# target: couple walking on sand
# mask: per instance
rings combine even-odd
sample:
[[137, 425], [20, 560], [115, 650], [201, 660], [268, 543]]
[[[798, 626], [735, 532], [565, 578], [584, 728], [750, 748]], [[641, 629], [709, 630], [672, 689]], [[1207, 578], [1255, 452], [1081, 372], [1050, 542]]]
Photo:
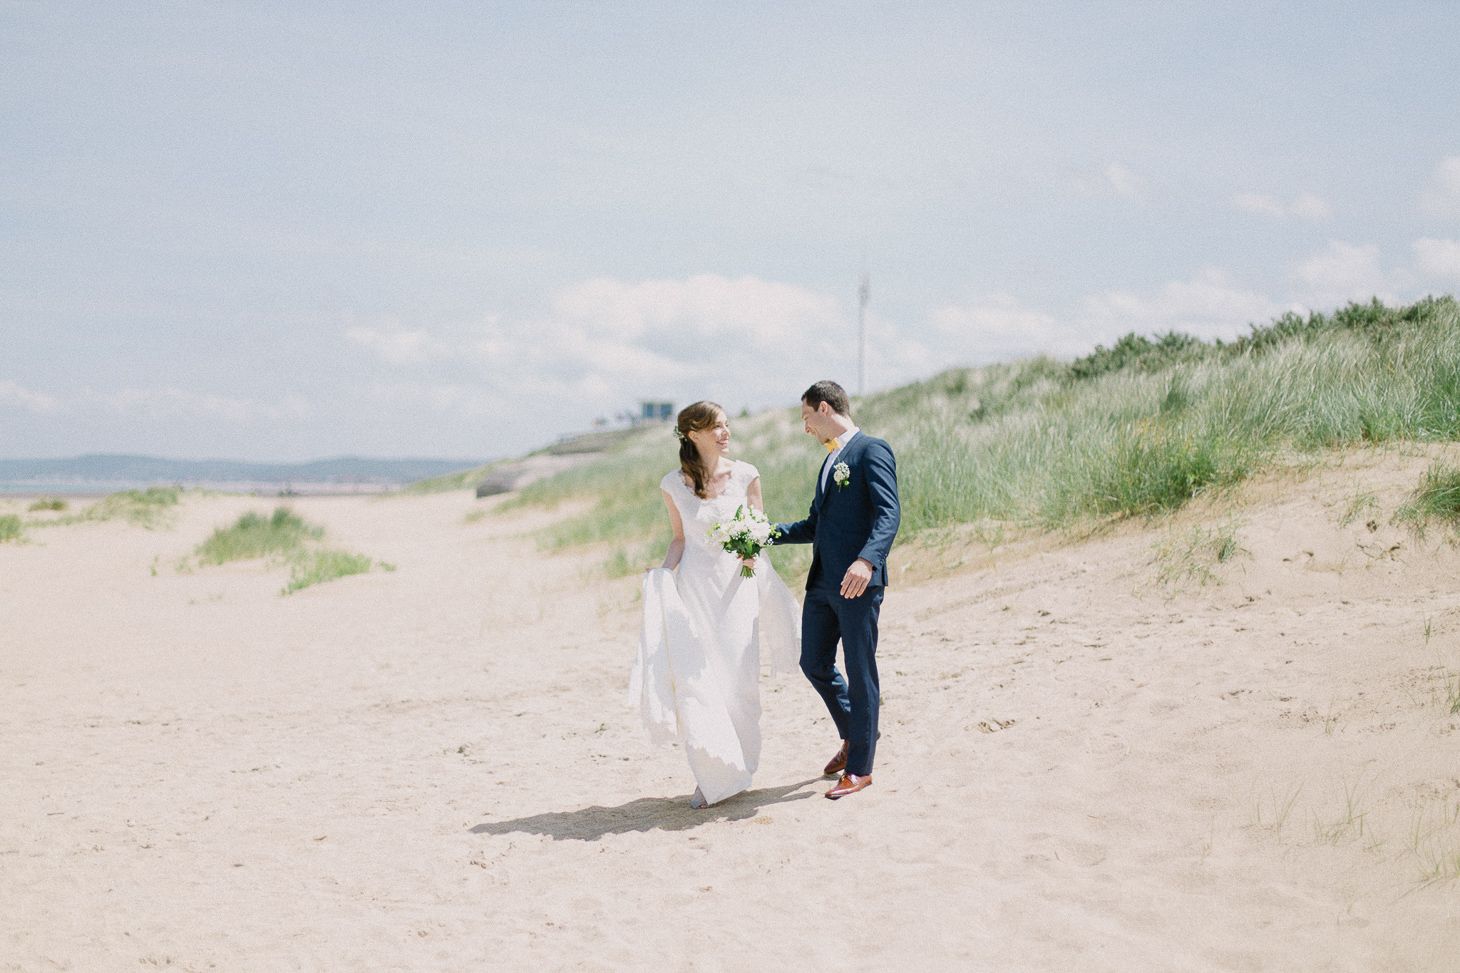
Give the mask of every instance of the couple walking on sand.
[[[805, 430], [827, 449], [807, 518], [796, 523], [776, 525], [775, 543], [811, 543], [814, 554], [801, 607], [765, 556], [742, 560], [709, 537], [716, 524], [728, 522], [742, 505], [763, 511], [762, 486], [755, 466], [729, 459], [730, 428], [724, 409], [710, 402], [697, 402], [678, 413], [681, 467], [660, 481], [674, 535], [662, 567], [645, 572], [644, 622], [629, 688], [629, 703], [639, 706], [652, 741], [683, 745], [697, 785], [691, 806], [703, 809], [749, 788], [760, 754], [758, 681], [762, 648], [776, 671], [799, 667], [828, 706], [841, 746], [823, 771], [840, 779], [825, 795], [835, 800], [869, 787], [878, 734], [879, 685], [875, 656], [888, 557], [900, 520], [894, 455], [886, 442], [863, 434], [851, 419], [848, 394], [833, 381], [811, 385], [800, 401]], [[842, 646], [846, 676], [835, 666], [838, 641]]]

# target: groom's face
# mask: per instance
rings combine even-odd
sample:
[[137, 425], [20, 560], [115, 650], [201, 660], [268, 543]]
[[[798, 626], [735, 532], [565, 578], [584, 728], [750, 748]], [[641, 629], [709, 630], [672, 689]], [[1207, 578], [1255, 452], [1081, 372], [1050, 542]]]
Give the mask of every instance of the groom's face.
[[824, 444], [836, 438], [838, 431], [831, 420], [833, 412], [829, 404], [823, 402], [814, 408], [803, 400], [802, 405], [802, 414], [806, 432], [816, 438], [818, 442]]

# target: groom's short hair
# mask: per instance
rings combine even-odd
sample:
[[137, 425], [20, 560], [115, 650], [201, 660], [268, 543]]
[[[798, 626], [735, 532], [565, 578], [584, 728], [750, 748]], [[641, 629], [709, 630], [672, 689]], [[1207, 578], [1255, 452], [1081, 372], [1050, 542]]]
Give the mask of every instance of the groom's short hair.
[[812, 408], [817, 409], [822, 402], [826, 403], [838, 414], [844, 416], [850, 416], [850, 402], [848, 394], [839, 384], [829, 380], [823, 380], [815, 383], [803, 393], [802, 401]]

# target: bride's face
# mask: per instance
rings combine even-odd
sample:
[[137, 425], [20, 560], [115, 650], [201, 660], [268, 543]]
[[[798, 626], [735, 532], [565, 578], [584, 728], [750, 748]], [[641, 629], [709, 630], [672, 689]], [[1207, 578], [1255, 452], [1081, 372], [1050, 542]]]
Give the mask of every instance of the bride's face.
[[688, 434], [690, 439], [695, 444], [701, 455], [711, 457], [728, 455], [730, 438], [730, 431], [727, 417], [723, 412], [718, 415], [715, 425], [702, 429], [693, 431]]

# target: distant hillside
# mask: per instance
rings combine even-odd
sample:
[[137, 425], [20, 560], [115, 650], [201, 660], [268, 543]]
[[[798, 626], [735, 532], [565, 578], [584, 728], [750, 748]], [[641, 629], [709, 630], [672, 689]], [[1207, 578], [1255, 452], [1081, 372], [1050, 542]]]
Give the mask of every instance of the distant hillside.
[[483, 460], [409, 459], [375, 459], [347, 457], [292, 464], [256, 463], [221, 460], [188, 461], [129, 455], [88, 455], [62, 459], [0, 459], [0, 482], [17, 483], [82, 485], [89, 484], [198, 484], [223, 483], [366, 484], [396, 485], [408, 483], [482, 465]]

